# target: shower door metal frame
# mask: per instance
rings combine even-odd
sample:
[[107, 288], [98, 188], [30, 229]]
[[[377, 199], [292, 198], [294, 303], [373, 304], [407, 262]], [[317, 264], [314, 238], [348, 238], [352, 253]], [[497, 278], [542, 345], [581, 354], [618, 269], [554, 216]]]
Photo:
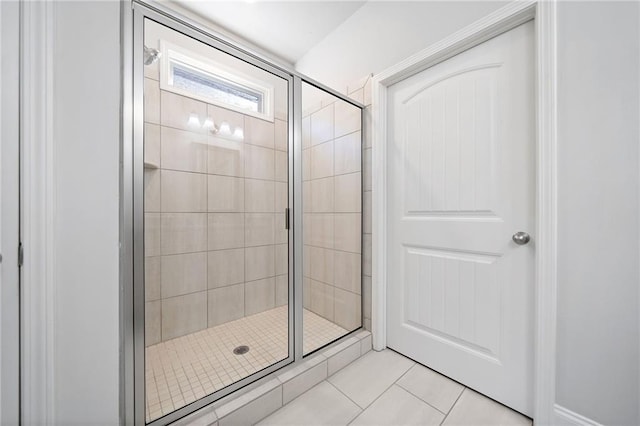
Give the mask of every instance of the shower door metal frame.
[[[241, 60], [287, 81], [288, 85], [288, 152], [294, 152], [293, 76], [212, 37], [181, 23], [159, 11], [146, 5], [133, 2], [133, 108], [132, 184], [133, 264], [133, 347], [134, 357], [133, 372], [134, 380], [133, 387], [134, 403], [133, 414], [135, 424], [145, 424], [145, 323], [144, 274], [144, 230], [144, 143], [143, 139], [144, 119], [144, 66], [143, 62], [144, 26], [146, 18]], [[288, 333], [288, 357], [266, 368], [153, 421], [147, 424], [162, 426], [177, 420], [271, 373], [295, 360], [294, 333], [294, 281], [293, 242], [294, 230], [290, 227], [288, 234], [289, 264]], [[293, 188], [293, 157], [289, 154], [288, 163], [288, 189], [289, 207], [294, 199]]]
[[[364, 105], [292, 69], [275, 63], [267, 57], [240, 46], [235, 42], [177, 13], [165, 5], [153, 1], [133, 0], [122, 4], [122, 113], [121, 136], [122, 140], [121, 163], [121, 281], [120, 285], [121, 303], [121, 419], [124, 424], [146, 424], [145, 411], [146, 402], [145, 398], [144, 289], [144, 153], [143, 136], [144, 122], [143, 107], [144, 67], [143, 63], [144, 19], [149, 19], [284, 79], [288, 82], [288, 193], [291, 225], [288, 234], [289, 263], [288, 268], [289, 296], [288, 300], [289, 354], [287, 358], [149, 423], [154, 426], [162, 426], [184, 417], [290, 364], [303, 359], [303, 267], [302, 150], [302, 120], [301, 99], [302, 81], [321, 89], [350, 104], [364, 110]], [[353, 330], [338, 340], [346, 338], [358, 330]]]

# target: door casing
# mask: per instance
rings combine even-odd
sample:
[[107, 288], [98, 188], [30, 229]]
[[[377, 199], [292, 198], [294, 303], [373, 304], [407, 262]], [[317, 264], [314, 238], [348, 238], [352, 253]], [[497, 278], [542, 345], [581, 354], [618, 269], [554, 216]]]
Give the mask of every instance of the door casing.
[[557, 148], [556, 89], [557, 85], [556, 60], [556, 0], [544, 1], [513, 2], [399, 63], [374, 76], [372, 81], [373, 117], [373, 135], [372, 166], [373, 172], [372, 193], [373, 232], [372, 323], [373, 346], [376, 351], [386, 348], [387, 236], [387, 166], [386, 162], [387, 134], [387, 91], [390, 86], [404, 79], [530, 20], [535, 19], [536, 67], [535, 71], [536, 89], [535, 93], [536, 105], [536, 179], [535, 210], [537, 237], [536, 241], [534, 321], [534, 419], [537, 424], [552, 424], [554, 419], [555, 386], [556, 310], [557, 279], [556, 266], [557, 240]]

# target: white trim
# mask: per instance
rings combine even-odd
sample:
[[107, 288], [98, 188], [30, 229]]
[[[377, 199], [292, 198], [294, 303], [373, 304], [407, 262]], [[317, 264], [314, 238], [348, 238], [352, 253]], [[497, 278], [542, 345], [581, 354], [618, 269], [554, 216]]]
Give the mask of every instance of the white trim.
[[21, 424], [54, 424], [54, 295], [54, 214], [55, 192], [53, 121], [52, 112], [53, 78], [54, 2], [21, 2], [22, 7], [21, 56], [21, 146], [22, 150], [21, 169], [21, 200], [22, 240], [24, 248], [24, 264], [22, 270], [22, 343]]
[[387, 219], [386, 215], [387, 193], [386, 135], [387, 131], [387, 91], [389, 86], [532, 19], [536, 19], [537, 91], [537, 182], [536, 203], [537, 236], [536, 269], [534, 394], [534, 417], [537, 424], [552, 424], [555, 398], [556, 269], [557, 234], [556, 229], [557, 193], [556, 170], [556, 46], [556, 0], [537, 1], [527, 0], [513, 2], [399, 63], [376, 75], [372, 78], [373, 102], [373, 148], [372, 155], [373, 185], [372, 200], [373, 224], [372, 329], [374, 350], [381, 350], [386, 347], [387, 235]]
[[593, 420], [583, 416], [568, 409], [559, 405], [555, 404], [554, 409], [555, 418], [553, 423], [547, 423], [550, 424], [554, 424], [560, 426], [603, 426], [603, 425]]

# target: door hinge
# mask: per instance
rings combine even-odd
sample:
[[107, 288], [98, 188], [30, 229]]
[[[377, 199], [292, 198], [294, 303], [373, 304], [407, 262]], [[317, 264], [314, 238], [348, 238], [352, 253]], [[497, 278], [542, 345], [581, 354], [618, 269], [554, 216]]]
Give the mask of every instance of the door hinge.
[[290, 228], [290, 210], [291, 209], [287, 208], [285, 210], [285, 229], [289, 230]]
[[24, 262], [24, 252], [22, 243], [20, 241], [18, 248], [18, 267], [22, 267]]

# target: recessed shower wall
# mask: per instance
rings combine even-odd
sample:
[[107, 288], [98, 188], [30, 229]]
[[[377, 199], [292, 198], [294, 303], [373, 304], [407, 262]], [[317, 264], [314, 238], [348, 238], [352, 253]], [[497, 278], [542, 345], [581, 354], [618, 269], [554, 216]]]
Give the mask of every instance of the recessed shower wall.
[[183, 26], [142, 6], [135, 6], [144, 11], [137, 23], [142, 29], [134, 97], [140, 100], [134, 132], [134, 200], [134, 234], [144, 237], [134, 240], [134, 271], [145, 270], [134, 274], [134, 321], [136, 327], [136, 370], [145, 372], [136, 384], [137, 423], [167, 424], [337, 340], [362, 326], [362, 108], [294, 75]]
[[304, 248], [303, 256], [304, 296], [304, 307], [327, 319], [347, 331], [357, 329], [362, 325], [361, 314], [362, 299], [361, 295], [362, 187], [362, 158], [361, 109], [303, 82], [302, 102], [303, 106], [302, 131], [303, 208]]
[[[158, 81], [148, 77], [145, 81], [145, 144], [145, 220], [147, 228], [145, 252], [146, 344], [150, 345], [287, 304], [288, 280], [287, 276], [288, 260], [287, 235], [283, 225], [284, 213], [287, 203], [287, 129], [286, 114], [270, 122], [161, 90]], [[194, 112], [202, 122], [209, 116], [215, 122], [226, 122], [235, 129], [243, 129], [244, 142], [209, 135], [187, 123]], [[224, 145], [236, 145], [239, 149], [231, 149]], [[276, 94], [286, 98], [286, 91], [283, 87], [284, 93]]]

